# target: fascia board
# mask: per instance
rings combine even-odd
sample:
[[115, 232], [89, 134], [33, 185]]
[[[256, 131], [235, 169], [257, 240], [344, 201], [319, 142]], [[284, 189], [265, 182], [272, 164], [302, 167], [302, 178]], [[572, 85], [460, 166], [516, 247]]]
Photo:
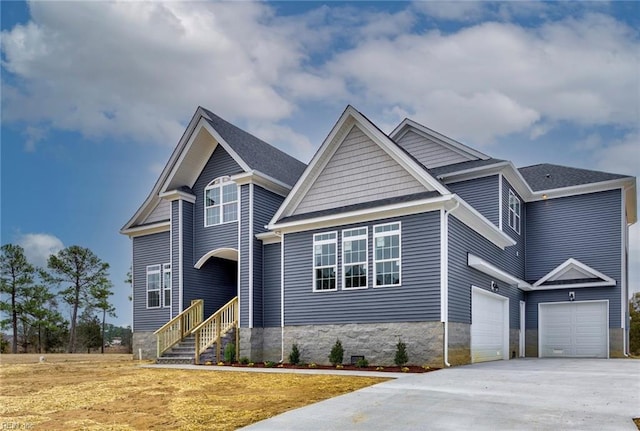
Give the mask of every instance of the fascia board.
[[292, 187], [259, 171], [255, 170], [250, 171], [230, 176], [230, 179], [239, 185], [243, 185], [252, 183], [272, 192], [286, 198]]
[[483, 259], [468, 252], [467, 259], [467, 265], [479, 271], [496, 278], [511, 285], [517, 285], [522, 290], [531, 291], [532, 287], [529, 283], [510, 274], [504, 271]]
[[134, 227], [120, 230], [120, 233], [128, 236], [131, 238], [140, 236], [144, 236], [162, 232], [169, 231], [170, 227], [170, 221], [160, 222], [143, 226]]
[[460, 197], [458, 195], [454, 195], [455, 199], [460, 203], [459, 207], [449, 213], [494, 244], [502, 249], [516, 244], [516, 241], [509, 236], [492, 223]]
[[374, 220], [407, 215], [438, 210], [443, 208], [444, 204], [451, 200], [452, 195], [448, 195], [434, 198], [383, 206], [373, 209], [369, 209], [353, 211], [326, 216], [312, 218], [290, 222], [278, 223], [266, 225], [269, 230], [285, 233], [304, 231], [326, 227]]
[[[533, 287], [541, 287], [547, 281], [551, 280], [551, 281], [555, 280], [555, 276], [563, 274], [567, 270], [572, 268], [577, 268], [587, 276], [592, 276], [584, 278], [599, 278], [603, 280], [604, 285], [609, 286], [617, 284], [614, 279], [587, 265], [573, 258], [570, 258], [555, 268], [533, 284]], [[595, 286], [595, 283], [580, 283], [587, 285]], [[558, 285], [554, 285], [554, 287]]]

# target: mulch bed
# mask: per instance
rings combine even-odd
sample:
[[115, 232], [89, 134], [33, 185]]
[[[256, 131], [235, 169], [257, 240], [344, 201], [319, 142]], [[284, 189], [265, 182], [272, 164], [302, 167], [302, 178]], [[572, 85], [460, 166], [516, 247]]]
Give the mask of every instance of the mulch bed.
[[[426, 367], [412, 365], [408, 365], [403, 367], [393, 366], [386, 366], [382, 367], [376, 366], [358, 367], [354, 365], [343, 365], [341, 369], [330, 365], [315, 365], [311, 366], [308, 364], [301, 365], [283, 364], [268, 365], [262, 362], [257, 362], [252, 365], [236, 363], [224, 363], [224, 366], [228, 366], [244, 368], [275, 368], [298, 369], [309, 369], [332, 370], [341, 371], [339, 370], [352, 371], [366, 371], [389, 372], [402, 373], [400, 372], [411, 373], [424, 373], [438, 370], [438, 368]], [[219, 365], [215, 363], [206, 363], [203, 365]]]

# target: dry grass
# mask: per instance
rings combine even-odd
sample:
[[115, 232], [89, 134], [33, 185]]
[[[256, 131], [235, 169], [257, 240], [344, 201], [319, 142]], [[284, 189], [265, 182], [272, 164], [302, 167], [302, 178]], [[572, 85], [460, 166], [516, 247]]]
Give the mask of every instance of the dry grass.
[[129, 355], [46, 355], [46, 363], [38, 363], [39, 355], [0, 355], [0, 383], [3, 389], [0, 395], [0, 427], [7, 424], [33, 430], [177, 430], [230, 430], [259, 421], [286, 411], [375, 384], [387, 379], [342, 376], [280, 374], [225, 372], [139, 368]]

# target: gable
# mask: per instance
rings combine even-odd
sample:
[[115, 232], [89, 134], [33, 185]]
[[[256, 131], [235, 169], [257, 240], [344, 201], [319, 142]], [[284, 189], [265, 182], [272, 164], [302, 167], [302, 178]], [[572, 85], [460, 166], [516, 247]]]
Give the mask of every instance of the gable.
[[146, 219], [140, 224], [146, 224], [159, 222], [166, 221], [170, 219], [170, 202], [163, 199], [158, 202], [156, 206]]
[[294, 215], [395, 197], [401, 195], [417, 193], [426, 191], [425, 186], [420, 183], [403, 167], [387, 154], [384, 150], [362, 131], [358, 125], [353, 125], [320, 174], [315, 180], [293, 213]]
[[408, 131], [396, 142], [421, 163], [428, 168], [435, 168], [448, 165], [470, 161], [477, 160], [477, 158], [456, 150], [449, 146], [442, 145], [434, 140], [413, 131]]
[[616, 281], [612, 278], [602, 273], [575, 259], [571, 258], [564, 262], [532, 285], [536, 289], [546, 289], [567, 288], [588, 287], [611, 286], [616, 286]]

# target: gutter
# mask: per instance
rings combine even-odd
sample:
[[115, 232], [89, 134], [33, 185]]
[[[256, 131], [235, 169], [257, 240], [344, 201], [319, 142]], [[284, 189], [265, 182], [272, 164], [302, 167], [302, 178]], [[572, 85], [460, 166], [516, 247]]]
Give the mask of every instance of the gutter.
[[[451, 365], [448, 361], [448, 343], [449, 335], [448, 314], [448, 264], [446, 268], [441, 269], [446, 271], [446, 289], [447, 294], [445, 300], [445, 305], [447, 312], [446, 318], [443, 319], [444, 332], [443, 349], [443, 362], [446, 367], [451, 367]], [[456, 204], [452, 209], [444, 211], [443, 221], [445, 226], [444, 233], [447, 237], [442, 238], [445, 245], [446, 259], [447, 265], [448, 263], [448, 216], [457, 209], [460, 205], [460, 201], [456, 200]]]

